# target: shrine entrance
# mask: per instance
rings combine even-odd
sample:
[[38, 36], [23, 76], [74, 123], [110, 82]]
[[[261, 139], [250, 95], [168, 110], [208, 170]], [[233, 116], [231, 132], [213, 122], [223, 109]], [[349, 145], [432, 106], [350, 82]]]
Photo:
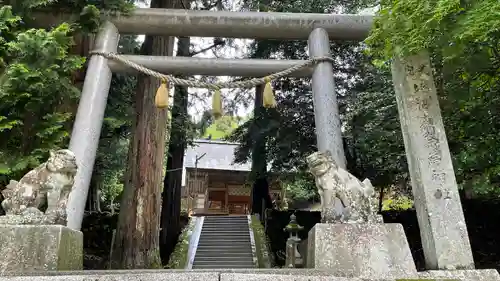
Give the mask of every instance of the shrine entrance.
[[188, 168], [186, 172], [187, 177], [186, 182], [185, 191], [183, 191], [183, 199], [188, 201], [187, 205], [190, 213], [193, 215], [246, 215], [251, 213], [251, 185], [247, 183], [248, 175], [247, 171], [210, 170], [200, 169], [196, 172]]
[[[139, 72], [162, 80], [162, 108], [168, 100], [167, 84], [171, 83], [182, 86], [204, 88], [214, 90], [214, 95], [224, 88], [249, 88], [265, 84], [272, 96], [271, 81], [285, 76], [311, 77], [311, 89], [313, 97], [315, 130], [317, 135], [317, 150], [322, 152], [329, 151], [339, 168], [346, 168], [341, 123], [334, 79], [334, 65], [339, 62], [330, 53], [330, 40], [360, 41], [366, 38], [373, 24], [373, 18], [368, 15], [256, 12], [200, 11], [150, 8], [146, 9], [136, 9], [128, 15], [120, 14], [108, 17], [101, 25], [95, 40], [95, 47], [91, 54], [69, 145], [69, 149], [75, 153], [78, 167], [73, 189], [68, 200], [68, 228], [80, 230], [85, 211], [85, 204], [88, 193], [113, 72], [132, 73]], [[429, 268], [464, 268], [473, 267], [473, 261], [453, 167], [443, 123], [429, 54], [423, 50], [417, 54], [394, 54], [391, 69], [413, 191], [417, 199], [415, 203], [420, 227], [423, 249]], [[116, 54], [120, 34], [136, 34], [178, 36], [188, 36], [290, 40], [308, 40], [309, 60], [220, 59], [123, 55]], [[253, 77], [249, 80], [215, 83], [181, 79], [170, 74], [182, 76], [205, 75], [218, 76]], [[203, 209], [207, 209], [203, 200], [208, 200], [209, 185], [204, 185], [204, 193], [197, 193], [196, 202], [202, 201]], [[443, 202], [444, 197], [435, 198], [434, 194], [441, 194], [443, 189], [456, 199]], [[217, 163], [212, 168], [224, 169]], [[225, 202], [229, 208], [230, 200], [215, 202]], [[445, 203], [447, 212], [442, 212]]]
[[[252, 199], [251, 193], [252, 187], [250, 177], [251, 166], [249, 163], [243, 164], [234, 164], [234, 152], [238, 144], [219, 140], [194, 140], [193, 146], [187, 148], [184, 160], [184, 164], [185, 172], [182, 196], [183, 204], [191, 215], [246, 215], [251, 213]], [[270, 175], [270, 194], [281, 193], [281, 184], [277, 179], [277, 175]]]

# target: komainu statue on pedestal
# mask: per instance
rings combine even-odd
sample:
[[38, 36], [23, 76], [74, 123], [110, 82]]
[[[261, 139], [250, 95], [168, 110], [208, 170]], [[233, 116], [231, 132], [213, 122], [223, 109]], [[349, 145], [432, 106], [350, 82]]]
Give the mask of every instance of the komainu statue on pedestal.
[[8, 186], [2, 193], [5, 199], [2, 203], [2, 207], [7, 214], [4, 216], [0, 216], [0, 224], [55, 224], [66, 225], [66, 206], [69, 195], [72, 190], [77, 169], [76, 158], [73, 152], [67, 149], [63, 149], [54, 152], [50, 151], [50, 156], [47, 161], [25, 175], [22, 178], [19, 182], [11, 180]]
[[[329, 152], [316, 152], [306, 158], [310, 172], [314, 175], [321, 201], [322, 211], [322, 223], [382, 223], [382, 217], [377, 214], [377, 202], [374, 189], [370, 181], [366, 179], [362, 182], [347, 171], [337, 166]], [[342, 214], [335, 213], [335, 198], [339, 199], [343, 206], [343, 210]]]

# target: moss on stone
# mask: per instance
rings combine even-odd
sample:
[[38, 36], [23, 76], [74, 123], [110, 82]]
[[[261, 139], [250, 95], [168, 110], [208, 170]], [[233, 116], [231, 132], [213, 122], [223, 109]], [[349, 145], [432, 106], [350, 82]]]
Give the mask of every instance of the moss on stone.
[[170, 257], [169, 262], [165, 268], [172, 269], [184, 269], [188, 261], [188, 257], [189, 245], [190, 237], [195, 225], [195, 220], [191, 220], [186, 226], [181, 233], [179, 237], [178, 242], [173, 252]]
[[258, 264], [258, 268], [272, 268], [271, 261], [272, 257], [268, 247], [269, 243], [263, 226], [258, 218], [254, 214], [251, 218], [251, 227], [253, 232], [255, 244], [257, 258]]

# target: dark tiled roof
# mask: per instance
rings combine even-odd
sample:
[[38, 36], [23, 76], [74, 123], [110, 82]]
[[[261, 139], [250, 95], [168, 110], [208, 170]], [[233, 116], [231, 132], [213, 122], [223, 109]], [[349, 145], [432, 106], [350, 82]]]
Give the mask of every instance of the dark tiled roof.
[[[184, 159], [184, 168], [195, 168], [195, 161], [197, 157], [199, 158], [197, 167], [201, 169], [215, 169], [220, 170], [243, 171], [251, 171], [251, 160], [244, 164], [234, 164], [234, 153], [238, 143], [215, 140], [195, 140], [193, 146], [187, 148]], [[204, 153], [205, 155], [201, 157]]]

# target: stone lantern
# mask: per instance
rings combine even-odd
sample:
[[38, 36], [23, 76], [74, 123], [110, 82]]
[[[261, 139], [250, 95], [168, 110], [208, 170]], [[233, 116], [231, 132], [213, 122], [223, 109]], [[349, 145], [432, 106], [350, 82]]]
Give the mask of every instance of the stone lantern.
[[290, 215], [290, 223], [285, 227], [284, 231], [289, 232], [289, 237], [286, 243], [286, 262], [285, 266], [288, 268], [302, 267], [303, 262], [300, 254], [297, 247], [301, 240], [298, 236], [298, 232], [304, 229], [304, 227], [299, 225], [297, 222], [295, 214]]

